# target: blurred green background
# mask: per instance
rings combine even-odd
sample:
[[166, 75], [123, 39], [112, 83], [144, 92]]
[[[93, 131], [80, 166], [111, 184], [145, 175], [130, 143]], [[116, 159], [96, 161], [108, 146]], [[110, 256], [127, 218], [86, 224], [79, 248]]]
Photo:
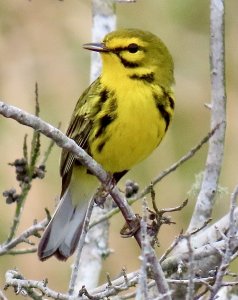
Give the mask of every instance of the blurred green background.
[[[29, 112], [34, 112], [34, 84], [38, 81], [41, 112], [41, 117], [55, 126], [62, 120], [62, 129], [65, 130], [75, 104], [79, 96], [89, 84], [90, 53], [82, 49], [81, 44], [91, 41], [91, 2], [86, 0], [60, 1], [45, 0], [39, 1], [23, 1], [14, 0], [0, 2], [0, 99]], [[210, 102], [209, 45], [209, 0], [139, 0], [135, 3], [127, 4], [117, 4], [118, 27], [135, 27], [151, 31], [160, 36], [170, 50], [175, 60], [176, 96], [176, 113], [171, 127], [161, 145], [146, 162], [136, 167], [127, 177], [138, 181], [142, 189], [159, 172], [176, 161], [201, 139], [209, 130], [210, 113], [203, 105]], [[227, 130], [224, 163], [221, 176], [220, 184], [228, 189], [228, 193], [218, 197], [215, 207], [214, 220], [226, 212], [229, 204], [229, 194], [237, 183], [237, 155], [238, 151], [237, 136], [238, 125], [237, 118], [238, 113], [237, 98], [238, 59], [237, 38], [238, 19], [236, 15], [238, 8], [238, 0], [228, 0], [226, 7], [226, 43], [227, 105]], [[30, 254], [26, 256], [0, 256], [0, 289], [4, 287], [4, 275], [7, 270], [16, 267], [26, 278], [41, 280], [48, 277], [50, 288], [66, 292], [71, 270], [72, 259], [65, 263], [60, 263], [53, 258], [43, 263], [38, 261], [36, 254]], [[48, 163], [46, 178], [42, 181], [36, 180], [26, 203], [19, 232], [29, 227], [35, 219], [41, 220], [44, 216], [44, 207], [48, 207], [52, 212], [57, 197], [60, 191], [60, 179], [58, 173], [58, 166], [60, 150], [55, 146]], [[204, 147], [196, 156], [164, 180], [157, 186], [156, 193], [159, 207], [171, 207], [179, 204], [188, 197], [188, 193], [195, 180], [195, 175], [204, 169], [207, 147]], [[0, 117], [0, 194], [6, 189], [17, 186], [13, 168], [7, 164], [22, 156], [22, 146], [24, 134], [31, 136], [32, 130], [19, 125], [14, 121]], [[119, 215], [111, 221], [110, 246], [115, 252], [105, 261], [102, 276], [103, 282], [107, 271], [112, 277], [117, 276], [124, 265], [130, 272], [139, 267], [138, 248], [134, 240], [120, 238], [119, 231], [123, 224], [123, 218]], [[173, 219], [178, 224], [163, 228], [159, 238], [161, 246], [157, 253], [162, 253], [182, 228], [186, 229], [196, 198], [189, 195], [189, 204], [183, 211], [173, 214]], [[0, 196], [0, 243], [5, 239], [8, 233], [14, 211], [14, 205], [6, 205], [4, 198]], [[9, 299], [20, 299], [9, 289], [6, 293]], [[42, 150], [48, 144], [48, 140], [42, 136]], [[135, 210], [140, 213], [140, 205], [135, 205]]]

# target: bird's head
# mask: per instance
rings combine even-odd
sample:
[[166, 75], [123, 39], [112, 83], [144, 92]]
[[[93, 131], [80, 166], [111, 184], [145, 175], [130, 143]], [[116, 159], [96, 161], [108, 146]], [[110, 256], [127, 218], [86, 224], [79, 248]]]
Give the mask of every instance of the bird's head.
[[121, 29], [107, 34], [102, 43], [94, 43], [84, 44], [83, 48], [90, 50], [95, 51], [100, 53], [103, 61], [103, 74], [106, 76], [111, 76], [116, 75], [118, 79], [122, 76], [126, 76], [133, 79], [140, 78], [146, 78], [149, 83], [155, 82], [165, 87], [170, 86], [174, 82], [173, 73], [173, 60], [167, 48], [161, 40], [155, 35], [147, 31], [143, 31], [138, 29]]

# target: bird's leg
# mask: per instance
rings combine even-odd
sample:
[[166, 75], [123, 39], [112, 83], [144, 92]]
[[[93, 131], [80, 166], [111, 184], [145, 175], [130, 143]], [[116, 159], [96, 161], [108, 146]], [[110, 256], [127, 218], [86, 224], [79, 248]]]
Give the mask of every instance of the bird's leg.
[[94, 203], [98, 206], [103, 209], [104, 208], [104, 204], [108, 195], [108, 192], [106, 192], [104, 186], [102, 185], [98, 187], [97, 191], [94, 196]]
[[111, 189], [112, 190], [116, 184], [116, 182], [113, 176], [114, 175], [109, 174], [108, 178], [105, 184], [101, 185], [98, 189], [94, 197], [94, 201], [99, 207], [104, 208], [104, 204], [108, 195], [109, 195]]

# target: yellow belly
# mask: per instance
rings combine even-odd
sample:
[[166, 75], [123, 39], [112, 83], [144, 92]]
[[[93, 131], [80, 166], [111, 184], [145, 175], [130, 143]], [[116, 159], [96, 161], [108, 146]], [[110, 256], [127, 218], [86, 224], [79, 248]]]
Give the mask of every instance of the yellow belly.
[[136, 93], [135, 90], [124, 91], [117, 95], [117, 118], [110, 124], [108, 126], [103, 137], [105, 144], [102, 150], [98, 152], [98, 146], [102, 140], [100, 139], [95, 139], [91, 145], [91, 151], [93, 158], [102, 165], [106, 171], [113, 173], [131, 169], [135, 165], [146, 158], [159, 144], [165, 132], [165, 123], [156, 107], [153, 97], [151, 89], [139, 88], [137, 86]]

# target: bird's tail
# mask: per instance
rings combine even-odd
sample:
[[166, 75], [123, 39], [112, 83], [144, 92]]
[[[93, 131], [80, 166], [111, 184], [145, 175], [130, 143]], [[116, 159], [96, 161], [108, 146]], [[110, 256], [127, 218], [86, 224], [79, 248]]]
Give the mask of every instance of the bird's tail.
[[96, 177], [86, 171], [88, 170], [81, 166], [74, 166], [67, 189], [64, 191], [57, 208], [40, 241], [38, 248], [38, 253], [39, 259], [43, 261], [54, 255], [60, 260], [65, 260], [72, 255], [76, 248], [82, 232], [86, 213], [89, 201], [93, 196], [97, 189], [98, 185], [98, 181]]
[[64, 194], [55, 212], [42, 237], [39, 244], [38, 249], [38, 253], [39, 259], [43, 261], [50, 257], [54, 255], [60, 260], [65, 260], [72, 255], [76, 248], [82, 231], [87, 208], [87, 203], [77, 204], [79, 205], [74, 205], [72, 199], [69, 187]]

